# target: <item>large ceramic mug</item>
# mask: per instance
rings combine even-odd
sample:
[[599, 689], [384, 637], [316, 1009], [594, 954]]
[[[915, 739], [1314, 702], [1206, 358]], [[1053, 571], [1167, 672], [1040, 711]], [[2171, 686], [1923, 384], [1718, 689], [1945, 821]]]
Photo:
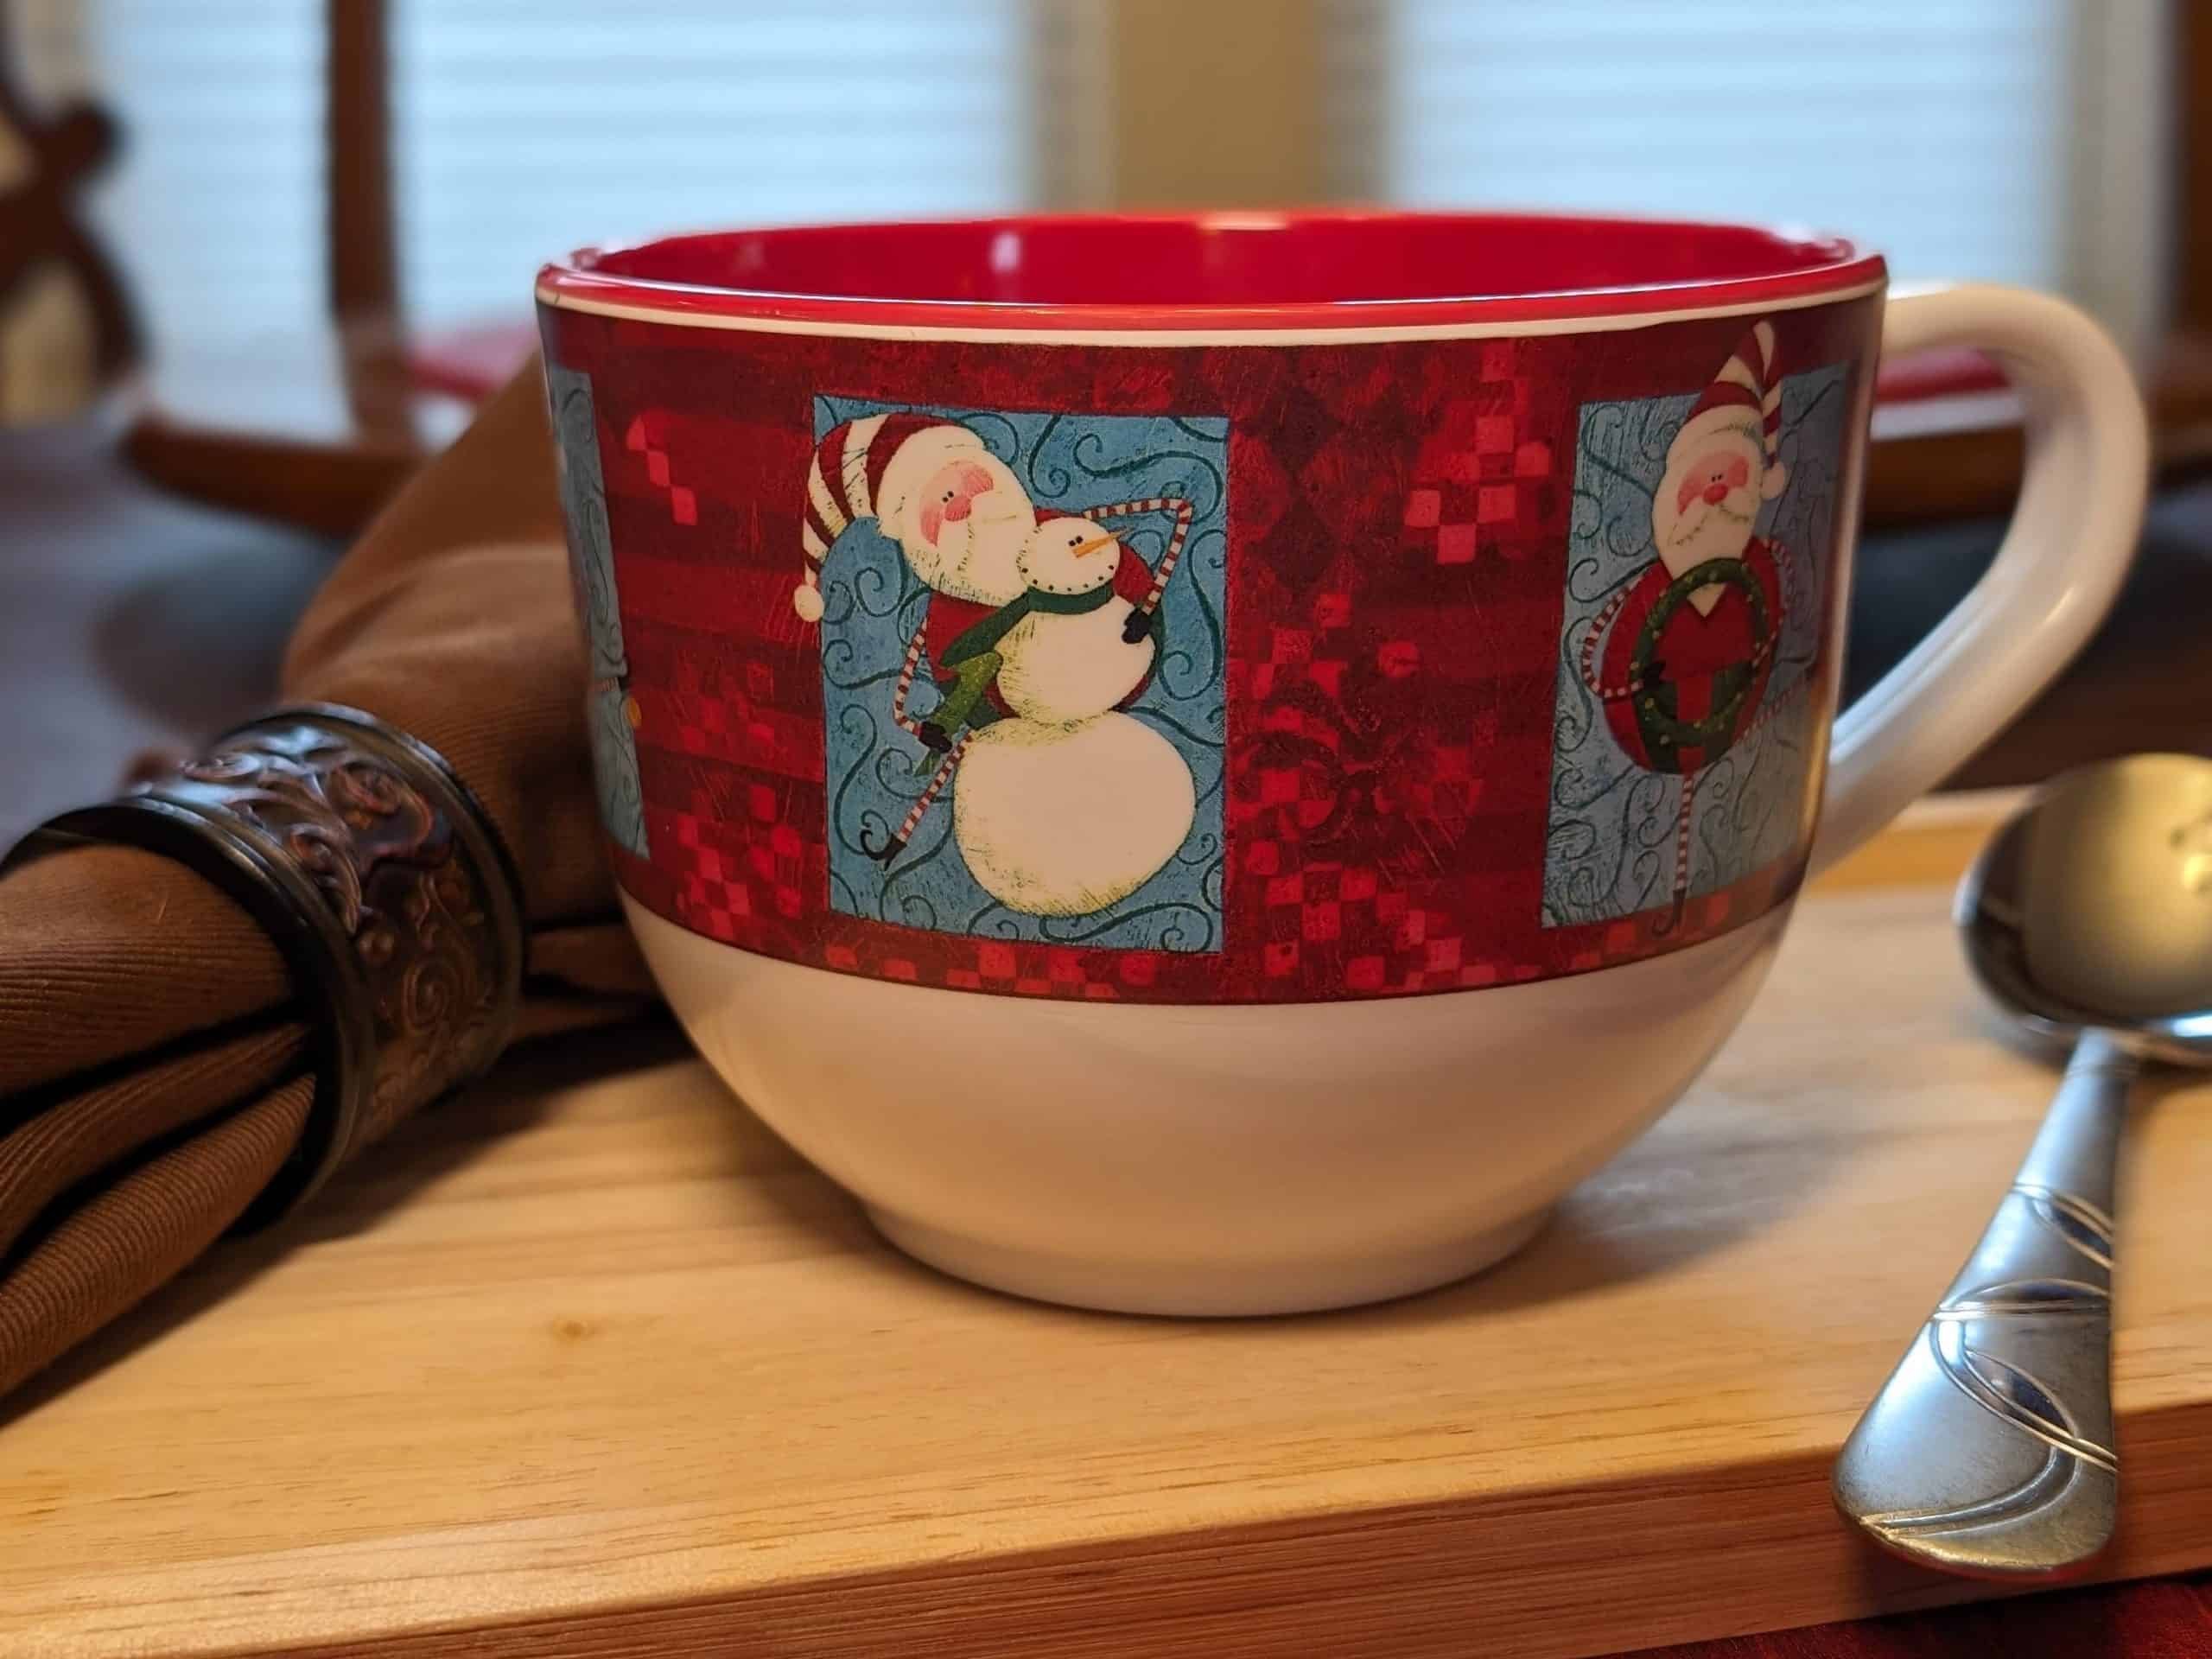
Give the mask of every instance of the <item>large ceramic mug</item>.
[[[1740, 1018], [1768, 969], [1800, 885], [1971, 754], [2058, 671], [2104, 613], [2127, 564], [2145, 489], [2145, 421], [2125, 363], [2093, 323], [2055, 299], [1983, 288], [1885, 298], [1883, 262], [1842, 242], [1693, 224], [1388, 213], [1058, 219], [743, 231], [580, 254], [538, 279], [544, 358], [593, 675], [589, 713], [605, 824], [626, 906], [662, 987], [701, 1050], [751, 1108], [861, 1200], [893, 1242], [954, 1274], [1036, 1297], [1119, 1309], [1239, 1314], [1350, 1304], [1452, 1280], [1512, 1251], [1560, 1196], [1673, 1102]], [[1834, 714], [1877, 360], [1929, 347], [1975, 347], [2001, 362], [2024, 400], [2030, 461], [2018, 514], [1990, 574], [1937, 631], [1840, 721]]]

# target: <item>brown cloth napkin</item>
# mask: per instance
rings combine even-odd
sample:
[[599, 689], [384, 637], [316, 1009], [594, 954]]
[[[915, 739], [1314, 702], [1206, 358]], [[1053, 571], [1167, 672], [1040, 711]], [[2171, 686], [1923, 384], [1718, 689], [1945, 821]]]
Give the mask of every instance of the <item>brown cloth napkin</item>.
[[[58, 853], [0, 878], [0, 1395], [162, 1284], [226, 1230], [276, 1174], [302, 1136], [314, 1095], [308, 1033], [277, 949], [241, 908], [181, 865], [130, 848], [92, 847]], [[463, 438], [420, 474], [338, 566], [299, 624], [283, 668], [283, 701], [342, 703], [382, 718], [438, 751], [486, 809], [522, 872], [528, 956], [518, 1039], [629, 1016], [645, 1007], [651, 984], [620, 919], [599, 837], [583, 720], [584, 657], [570, 594], [542, 378], [534, 366], [491, 401]]]

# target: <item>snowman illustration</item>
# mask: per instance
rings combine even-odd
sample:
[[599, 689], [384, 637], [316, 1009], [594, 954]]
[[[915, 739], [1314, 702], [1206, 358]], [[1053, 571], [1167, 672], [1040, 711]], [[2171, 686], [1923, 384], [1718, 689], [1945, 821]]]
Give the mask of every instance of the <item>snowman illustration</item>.
[[1149, 680], [1165, 624], [1157, 605], [1143, 607], [1155, 581], [1154, 572], [1114, 534], [1080, 515], [1045, 508], [1016, 560], [1024, 593], [944, 645], [938, 661], [951, 676], [946, 697], [920, 727], [922, 740], [932, 749], [949, 749], [951, 735], [973, 721], [982, 690], [995, 690], [995, 708], [1020, 717], [1052, 721], [1077, 719], [1127, 704]]
[[[802, 537], [805, 564], [792, 601], [803, 621], [821, 620], [820, 563], [849, 523], [873, 518], [930, 592], [920, 625], [910, 638], [893, 696], [893, 721], [921, 745], [920, 770], [935, 769], [899, 829], [866, 850], [888, 867], [960, 771], [954, 834], [980, 885], [1011, 907], [1038, 914], [1083, 914], [1113, 902], [1152, 876], [1187, 834], [1192, 813], [1190, 770], [1162, 737], [1119, 712], [1144, 691], [1158, 659], [1165, 625], [1160, 604], [1192, 525], [1192, 505], [1177, 496], [1114, 503], [1073, 514], [1035, 507], [1011, 470], [969, 427], [939, 417], [893, 412], [839, 423], [822, 437], [810, 462]], [[1114, 800], [1091, 803], [1084, 786], [1120, 754], [1135, 788], [1164, 779], [1166, 789], [1151, 834], [1092, 853], [1096, 831], [1112, 825]], [[1173, 525], [1157, 569], [1101, 524], [1142, 514], [1170, 514]], [[990, 799], [1002, 785], [1028, 795], [1027, 820], [1081, 823], [1047, 855]], [[936, 704], [917, 714], [907, 707], [914, 681], [925, 672], [938, 690]], [[1179, 814], [1182, 826], [1154, 858], [1153, 842]], [[969, 765], [984, 751], [993, 757], [972, 782]]]
[[1777, 550], [1754, 532], [1760, 508], [1780, 494], [1787, 476], [1778, 453], [1781, 397], [1774, 328], [1763, 320], [1748, 329], [1670, 442], [1651, 513], [1655, 559], [1599, 612], [1584, 640], [1579, 665], [1584, 684], [1601, 700], [1611, 732], [1625, 755], [1648, 771], [1681, 776], [1669, 913], [1654, 931], [1667, 933], [1680, 924], [1688, 886], [1690, 831], [1698, 785], [1707, 768], [1759, 728], [1771, 712], [1762, 706], [1784, 618]]
[[988, 724], [968, 741], [954, 808], [954, 836], [978, 885], [1009, 908], [1037, 915], [1076, 916], [1097, 912], [1136, 890], [1160, 869], [1189, 833], [1195, 813], [1195, 784], [1186, 762], [1159, 733], [1122, 710], [1148, 681], [1159, 649], [1158, 575], [1146, 571], [1147, 590], [1137, 602], [1122, 594], [1118, 576], [1137, 556], [1086, 517], [1043, 513], [1018, 562], [1026, 594], [995, 617], [983, 639], [956, 644], [951, 655], [964, 663], [971, 648], [997, 659], [994, 677], [1011, 716]]

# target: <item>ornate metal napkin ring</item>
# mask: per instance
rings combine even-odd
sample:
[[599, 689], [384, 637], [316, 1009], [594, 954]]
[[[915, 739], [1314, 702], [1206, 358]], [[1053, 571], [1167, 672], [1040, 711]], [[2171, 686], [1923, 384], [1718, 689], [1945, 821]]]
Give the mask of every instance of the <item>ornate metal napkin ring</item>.
[[207, 753], [108, 803], [62, 814], [32, 832], [0, 864], [0, 871], [67, 847], [119, 842], [171, 856], [215, 884], [245, 908], [277, 944], [318, 1043], [316, 1093], [308, 1127], [288, 1166], [243, 1218], [249, 1226], [274, 1219], [312, 1192], [346, 1158], [413, 1111], [488, 1067], [505, 1046], [519, 1003], [524, 955], [518, 873], [487, 815], [439, 754], [374, 716], [337, 705], [302, 704], [276, 709], [219, 738]]

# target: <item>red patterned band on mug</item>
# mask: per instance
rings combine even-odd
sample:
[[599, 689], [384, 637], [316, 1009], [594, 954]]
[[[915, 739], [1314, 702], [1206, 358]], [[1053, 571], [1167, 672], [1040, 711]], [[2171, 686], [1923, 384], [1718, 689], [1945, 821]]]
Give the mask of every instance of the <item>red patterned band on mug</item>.
[[1835, 694], [1838, 600], [1880, 321], [1873, 283], [1652, 321], [1487, 326], [1460, 337], [1242, 339], [869, 338], [820, 327], [697, 327], [555, 293], [541, 315], [580, 594], [593, 654], [592, 728], [605, 818], [624, 888], [661, 918], [741, 949], [854, 975], [1019, 995], [1166, 1002], [1325, 1001], [1466, 989], [1580, 972], [1713, 938], [1786, 902], [1802, 877]]

